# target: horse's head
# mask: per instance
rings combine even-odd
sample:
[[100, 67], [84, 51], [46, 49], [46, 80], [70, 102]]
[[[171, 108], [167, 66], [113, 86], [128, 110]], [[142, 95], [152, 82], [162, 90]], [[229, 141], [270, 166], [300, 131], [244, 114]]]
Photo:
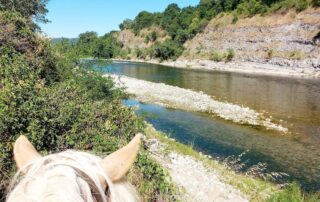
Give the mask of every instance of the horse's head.
[[[129, 144], [115, 152], [102, 159], [93, 155], [84, 152], [68, 151], [42, 157], [32, 145], [25, 136], [20, 136], [16, 141], [14, 147], [14, 157], [20, 171], [17, 174], [13, 182], [12, 187], [14, 187], [8, 197], [9, 202], [47, 201], [57, 201], [61, 202], [66, 201], [88, 202], [127, 201], [137, 201], [134, 189], [122, 180], [135, 160], [138, 152], [141, 135], [139, 133]], [[21, 180], [17, 179], [21, 176]]]

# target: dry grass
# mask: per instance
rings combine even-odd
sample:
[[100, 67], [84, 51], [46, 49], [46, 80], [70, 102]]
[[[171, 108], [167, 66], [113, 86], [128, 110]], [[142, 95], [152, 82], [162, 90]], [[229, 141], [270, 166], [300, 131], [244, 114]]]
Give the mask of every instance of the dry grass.
[[265, 16], [257, 15], [250, 18], [243, 18], [239, 19], [237, 23], [236, 22], [235, 27], [239, 28], [242, 27], [271, 27], [281, 25], [294, 23], [294, 22], [299, 20], [300, 21], [307, 24], [318, 24], [319, 22], [319, 17], [320, 13], [320, 9], [309, 8], [309, 9], [299, 13], [293, 10], [291, 10], [285, 13], [281, 13], [281, 12], [268, 15]]
[[218, 174], [220, 175], [222, 180], [228, 184], [233, 186], [241, 191], [249, 197], [250, 201], [264, 201], [272, 195], [279, 190], [275, 185], [267, 181], [262, 180], [255, 177], [246, 176], [245, 174], [241, 174], [237, 173], [233, 170], [213, 159], [207, 157], [196, 151], [190, 146], [179, 143], [169, 138], [166, 138], [166, 135], [162, 133], [155, 130], [152, 126], [148, 126], [145, 130], [146, 137], [155, 138], [161, 142], [167, 145], [167, 149], [175, 151], [181, 154], [190, 156], [202, 162], [207, 168], [212, 169]]

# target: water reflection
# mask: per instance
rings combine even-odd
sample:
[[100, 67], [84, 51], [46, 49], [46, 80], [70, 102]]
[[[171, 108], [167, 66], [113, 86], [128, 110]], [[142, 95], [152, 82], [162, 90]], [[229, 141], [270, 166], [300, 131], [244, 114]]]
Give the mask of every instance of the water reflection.
[[[203, 114], [185, 112], [177, 110], [170, 110], [154, 105], [140, 104], [141, 108], [158, 116], [158, 118], [149, 118], [149, 121], [159, 129], [169, 132], [179, 140], [186, 143], [194, 142], [196, 148], [212, 154], [223, 156], [238, 154], [248, 149], [252, 150], [249, 155], [252, 162], [262, 161], [267, 162], [275, 169], [287, 172], [304, 184], [305, 188], [310, 190], [320, 189], [320, 151], [319, 147], [320, 141], [320, 81], [316, 80], [250, 75], [222, 72], [211, 72], [180, 69], [156, 65], [133, 63], [115, 63], [103, 69], [120, 75], [124, 75], [140, 79], [172, 85], [204, 92], [220, 100], [247, 106], [260, 112], [264, 112], [278, 120], [283, 120], [283, 124], [294, 134], [288, 136], [279, 136], [266, 131], [262, 131], [211, 118]], [[127, 104], [133, 103], [129, 101]]]
[[104, 69], [119, 74], [154, 82], [159, 82], [168, 84], [198, 91], [202, 91], [220, 100], [242, 105], [247, 106], [260, 112], [264, 112], [268, 115], [275, 117], [278, 120], [284, 120], [283, 124], [295, 133], [296, 138], [306, 143], [312, 143], [320, 144], [320, 80], [313, 80], [265, 76], [249, 75], [226, 72], [214, 72], [190, 70], [173, 68], [164, 66], [139, 63], [113, 63]]

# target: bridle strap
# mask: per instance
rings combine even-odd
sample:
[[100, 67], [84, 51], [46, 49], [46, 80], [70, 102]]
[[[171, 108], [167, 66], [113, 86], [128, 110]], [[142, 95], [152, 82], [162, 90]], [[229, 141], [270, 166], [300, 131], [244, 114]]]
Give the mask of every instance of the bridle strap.
[[[75, 171], [77, 176], [82, 179], [89, 185], [91, 193], [94, 198], [96, 202], [103, 202], [104, 196], [101, 195], [99, 191], [99, 189], [96, 185], [96, 184], [92, 178], [87, 174], [80, 169], [70, 165], [64, 164], [59, 164], [59, 166], [66, 166], [71, 168]], [[105, 192], [107, 198], [110, 194], [109, 191], [109, 187], [107, 185]], [[84, 195], [83, 193], [82, 195]]]

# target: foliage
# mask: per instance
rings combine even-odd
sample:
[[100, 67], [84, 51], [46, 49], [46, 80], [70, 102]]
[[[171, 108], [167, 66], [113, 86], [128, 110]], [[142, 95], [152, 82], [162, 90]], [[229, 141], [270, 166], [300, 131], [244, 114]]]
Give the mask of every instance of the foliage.
[[225, 62], [229, 62], [232, 61], [233, 57], [234, 59], [235, 53], [233, 49], [227, 49], [227, 52], [225, 54]]
[[242, 3], [238, 5], [237, 9], [237, 13], [241, 14], [242, 15], [251, 17], [252, 16], [258, 14], [265, 13], [267, 10], [267, 8], [265, 4], [260, 0], [246, 0], [248, 1], [243, 1]]
[[283, 190], [277, 192], [270, 196], [267, 201], [270, 202], [316, 202], [320, 200], [320, 194], [303, 194], [298, 184], [294, 183], [293, 183], [291, 184], [290, 184]]
[[320, 0], [311, 0], [311, 5], [314, 7], [320, 7]]
[[44, 22], [48, 22], [45, 16], [48, 11], [46, 8], [46, 4], [47, 4], [49, 0], [4, 0], [0, 0], [0, 11], [14, 11], [12, 12], [20, 13], [22, 17], [27, 18], [34, 18], [39, 21]]
[[309, 1], [303, 0], [283, 0], [278, 2], [277, 2], [271, 5], [270, 11], [273, 12], [280, 10], [283, 10], [294, 9], [298, 12], [305, 10], [306, 8], [310, 6], [319, 7], [320, 4], [316, 5], [318, 4], [316, 2], [319, 0], [313, 0]]
[[119, 42], [118, 42], [116, 38], [111, 35], [113, 34], [106, 34], [106, 35], [102, 37], [97, 40], [94, 48], [93, 49], [93, 53], [92, 55], [96, 58], [103, 58], [107, 59], [112, 58], [118, 55], [120, 55], [121, 49], [123, 45]]
[[79, 49], [79, 53], [84, 57], [88, 57], [93, 56], [94, 49], [95, 49], [97, 44], [98, 38], [98, 34], [95, 32], [92, 31], [90, 32], [81, 33], [79, 36], [79, 40], [77, 43], [77, 48]]
[[234, 59], [235, 53], [233, 49], [226, 49], [228, 50], [225, 53], [221, 53], [217, 51], [213, 51], [210, 56], [210, 60], [212, 60], [216, 62], [220, 62], [224, 60], [226, 63], [232, 61], [233, 57]]
[[[122, 48], [110, 34], [99, 38], [95, 32], [88, 32], [81, 35], [77, 44], [64, 39], [52, 46], [50, 42], [40, 37], [32, 19], [11, 11], [0, 12], [0, 136], [0, 201], [5, 200], [5, 194], [10, 178], [16, 170], [13, 158], [12, 146], [17, 137], [23, 134], [27, 136], [39, 151], [43, 154], [69, 149], [84, 150], [91, 150], [101, 153], [108, 154], [127, 143], [134, 134], [143, 130], [144, 124], [141, 118], [135, 116], [133, 110], [122, 105], [122, 100], [126, 95], [122, 89], [116, 88], [111, 78], [104, 77], [98, 72], [88, 68], [85, 62], [80, 62], [78, 58], [84, 55], [96, 53], [97, 44], [113, 45], [117, 48]], [[143, 176], [136, 182], [142, 185], [149, 184], [148, 192], [144, 195], [145, 199], [150, 201], [156, 195], [170, 193], [170, 188], [164, 172], [159, 165], [149, 159], [148, 154], [144, 153], [140, 158], [137, 164], [139, 175]], [[103, 52], [101, 58], [110, 53]], [[88, 52], [83, 51], [88, 47]]]
[[175, 201], [175, 198], [173, 197], [175, 189], [174, 185], [167, 180], [169, 177], [168, 173], [151, 158], [150, 158], [148, 154], [144, 152], [138, 158], [136, 165], [138, 171], [134, 179], [144, 178], [140, 182], [136, 180], [131, 180], [134, 182], [140, 193], [142, 193], [141, 199], [144, 201]]
[[133, 21], [129, 19], [125, 19], [119, 26], [120, 30], [131, 29], [133, 28]]
[[272, 58], [274, 54], [274, 50], [273, 49], [269, 49], [267, 52], [267, 57], [265, 58], [270, 59]]
[[133, 24], [132, 28], [136, 31], [138, 31], [144, 28], [149, 27], [153, 24], [154, 19], [154, 15], [153, 14], [146, 11], [143, 11], [139, 13], [136, 17], [133, 23]]
[[157, 32], [153, 31], [152, 33], [151, 31], [150, 38], [153, 43], [154, 42], [156, 41], [158, 37]]
[[183, 51], [183, 47], [174, 41], [168, 40], [162, 43], [157, 43], [153, 45], [152, 50], [152, 57], [158, 58], [163, 61], [164, 60], [172, 59], [174, 60], [178, 58], [182, 53]]
[[213, 51], [210, 56], [210, 60], [212, 60], [216, 62], [221, 62], [223, 59], [223, 54], [220, 53], [216, 51]]

